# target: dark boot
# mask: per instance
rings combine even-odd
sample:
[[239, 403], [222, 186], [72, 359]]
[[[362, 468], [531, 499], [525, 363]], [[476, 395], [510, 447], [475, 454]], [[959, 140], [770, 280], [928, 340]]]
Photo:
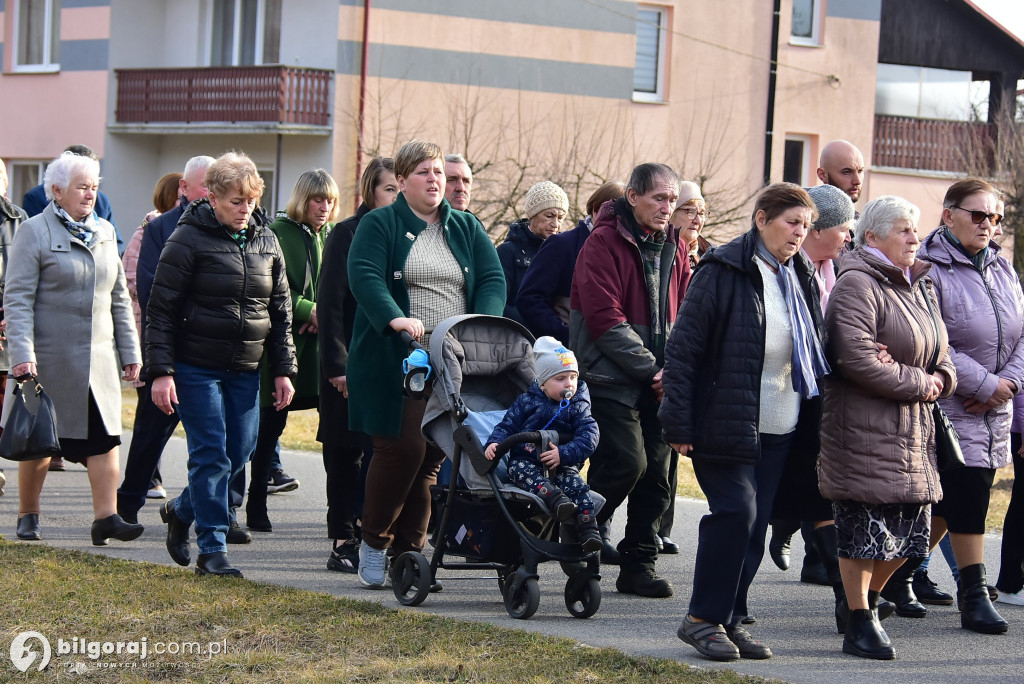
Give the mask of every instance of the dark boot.
[[538, 493], [544, 501], [551, 515], [560, 522], [565, 522], [573, 518], [577, 512], [577, 507], [561, 490], [554, 486], [542, 485], [538, 489]]
[[[870, 589], [868, 592], [868, 603], [869, 607], [875, 615], [877, 620], [880, 622], [894, 614], [895, 610], [895, 605], [891, 602], [881, 599], [879, 593]], [[844, 634], [849, 620], [850, 610], [845, 595], [841, 600], [837, 598], [836, 603], [835, 615], [838, 634]]]
[[867, 609], [850, 610], [849, 620], [843, 643], [843, 652], [865, 658], [884, 660], [890, 660], [895, 658], [895, 652], [887, 636], [872, 611]]
[[923, 562], [924, 557], [907, 559], [890, 578], [880, 593], [882, 597], [895, 603], [895, 611], [898, 616], [910, 618], [924, 618], [927, 614], [927, 608], [917, 600], [912, 588], [912, 582], [913, 574]]
[[170, 499], [159, 508], [162, 521], [168, 525], [166, 540], [166, 547], [172, 559], [179, 565], [188, 566], [190, 562], [189, 533], [190, 525], [186, 524], [175, 514], [174, 506], [176, 499]]
[[998, 613], [992, 605], [987, 587], [985, 565], [980, 563], [960, 568], [960, 593], [962, 597], [961, 622], [962, 628], [985, 634], [998, 634], [1005, 633], [1008, 628], [1008, 624]]
[[831, 586], [831, 580], [828, 573], [828, 569], [820, 555], [816, 542], [816, 532], [812, 522], [802, 522], [800, 530], [804, 543], [805, 553], [801, 571], [801, 582], [826, 586]]
[[92, 544], [98, 546], [108, 545], [108, 538], [114, 538], [123, 541], [130, 541], [140, 537], [144, 530], [144, 525], [126, 522], [116, 513], [106, 518], [94, 520], [91, 529]]
[[584, 552], [588, 554], [602, 550], [603, 542], [592, 510], [586, 510], [581, 512], [577, 516], [577, 533], [579, 542], [582, 546]]
[[929, 605], [953, 605], [954, 599], [952, 595], [941, 590], [936, 583], [930, 580], [927, 570], [923, 569], [919, 569], [913, 574], [912, 585], [913, 591], [921, 603]]
[[197, 575], [205, 575], [243, 577], [242, 573], [237, 569], [229, 564], [226, 552], [216, 552], [207, 554], [199, 554], [195, 570]]
[[600, 561], [601, 565], [619, 565], [620, 561], [620, 555], [615, 544], [611, 540], [610, 520], [609, 522], [599, 526], [603, 546], [601, 550]]
[[848, 620], [849, 610], [839, 568], [838, 555], [838, 542], [835, 524], [815, 529], [815, 540], [819, 555], [827, 572], [829, 582], [833, 590], [835, 599], [835, 618], [838, 634], [844, 634]]
[[246, 526], [251, 530], [261, 532], [273, 532], [272, 524], [268, 515], [266, 495], [262, 497], [254, 496], [251, 491], [246, 503]]
[[791, 542], [792, 536], [800, 527], [800, 522], [788, 519], [774, 519], [771, 525], [771, 536], [768, 546], [770, 556], [778, 568], [785, 571], [790, 567]]
[[[868, 604], [869, 608], [875, 615], [876, 620], [880, 623], [883, 619], [892, 615], [895, 609], [895, 605], [891, 602], [885, 601], [880, 598], [879, 592], [868, 589]], [[883, 640], [887, 645], [891, 645], [891, 641], [883, 628], [881, 634]], [[880, 602], [887, 606], [887, 611], [884, 617], [880, 614]]]

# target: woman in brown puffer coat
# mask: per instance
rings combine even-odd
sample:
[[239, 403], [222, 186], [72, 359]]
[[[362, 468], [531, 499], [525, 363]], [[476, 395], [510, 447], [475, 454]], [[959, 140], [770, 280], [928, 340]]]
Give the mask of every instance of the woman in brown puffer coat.
[[[895, 653], [873, 610], [886, 581], [907, 558], [926, 556], [930, 548], [930, 504], [941, 500], [941, 488], [935, 462], [932, 401], [953, 394], [957, 377], [948, 356], [948, 340], [941, 319], [933, 319], [926, 296], [935, 309], [933, 286], [925, 277], [932, 265], [916, 260], [918, 208], [901, 198], [886, 195], [868, 204], [856, 228], [856, 249], [845, 257], [825, 315], [832, 375], [825, 382], [820, 456], [818, 465], [820, 493], [833, 502], [839, 545], [840, 567], [850, 612], [842, 651], [874, 659], [892, 659]], [[879, 361], [878, 345], [885, 345], [892, 359], [888, 364]]]

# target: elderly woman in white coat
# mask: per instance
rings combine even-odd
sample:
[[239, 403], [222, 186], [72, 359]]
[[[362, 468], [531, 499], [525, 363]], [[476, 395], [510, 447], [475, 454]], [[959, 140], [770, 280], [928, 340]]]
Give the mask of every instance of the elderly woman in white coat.
[[[51, 201], [42, 213], [21, 224], [11, 246], [4, 295], [9, 357], [12, 378], [36, 377], [54, 401], [62, 458], [86, 465], [91, 486], [95, 519], [91, 527], [92, 544], [105, 545], [110, 537], [129, 542], [142, 534], [143, 526], [124, 522], [115, 512], [121, 426], [121, 380], [137, 380], [142, 357], [113, 226], [93, 213], [99, 182], [99, 164], [93, 159], [66, 152], [48, 166], [44, 175], [45, 193]], [[46, 458], [19, 463], [19, 510], [17, 537], [24, 540], [40, 540], [40, 496], [50, 459]]]

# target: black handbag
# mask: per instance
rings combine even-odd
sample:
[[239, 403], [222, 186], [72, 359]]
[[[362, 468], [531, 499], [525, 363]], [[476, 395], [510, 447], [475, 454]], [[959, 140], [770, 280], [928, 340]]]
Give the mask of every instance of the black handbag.
[[[940, 472], [946, 472], [965, 467], [966, 463], [960, 446], [959, 435], [955, 427], [938, 403], [934, 401], [932, 408], [935, 435], [936, 461], [937, 467]], [[932, 303], [931, 296], [921, 280], [921, 288], [935, 328], [937, 341], [940, 337], [937, 316]], [[937, 344], [928, 372], [933, 373], [937, 366], [939, 349]]]
[[[51, 400], [35, 378], [31, 377], [23, 381], [18, 381], [11, 397], [12, 404], [3, 431], [0, 435], [0, 458], [15, 461], [30, 461], [57, 455], [60, 451], [55, 410]], [[35, 395], [38, 402], [38, 410], [33, 414], [26, 401], [23, 390], [24, 383], [30, 381], [36, 384]]]

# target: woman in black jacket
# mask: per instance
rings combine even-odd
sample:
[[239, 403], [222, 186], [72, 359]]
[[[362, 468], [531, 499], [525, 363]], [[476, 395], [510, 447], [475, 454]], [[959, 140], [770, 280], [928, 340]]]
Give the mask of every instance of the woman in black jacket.
[[356, 522], [361, 512], [363, 493], [363, 460], [372, 454], [372, 443], [368, 436], [348, 430], [348, 394], [346, 380], [346, 369], [356, 305], [348, 286], [347, 260], [354, 233], [363, 216], [370, 211], [393, 203], [399, 192], [392, 158], [373, 158], [361, 176], [360, 193], [363, 200], [354, 215], [338, 223], [327, 239], [323, 255], [320, 285], [319, 324], [321, 376], [320, 397], [320, 421], [316, 438], [323, 444], [323, 456], [326, 478], [328, 536], [335, 541], [326, 565], [328, 570], [356, 573], [361, 537]]
[[225, 538], [229, 525], [228, 482], [243, 469], [256, 444], [259, 412], [259, 363], [266, 346], [274, 387], [275, 409], [287, 408], [294, 393], [290, 378], [298, 372], [291, 334], [291, 302], [284, 261], [278, 241], [267, 228], [266, 214], [256, 206], [265, 186], [248, 156], [229, 151], [210, 165], [206, 175], [209, 197], [189, 205], [162, 251], [147, 310], [146, 361], [155, 405], [168, 414], [177, 409], [187, 436], [189, 455], [189, 484], [178, 497], [161, 507], [161, 516], [168, 525], [167, 548], [173, 560], [184, 567], [190, 563], [189, 528], [195, 522], [199, 552], [196, 574], [242, 575], [227, 562]]
[[701, 522], [690, 607], [677, 635], [705, 656], [718, 660], [770, 658], [771, 650], [753, 639], [740, 623], [747, 614], [747, 592], [763, 556], [765, 535], [780, 477], [802, 421], [817, 421], [818, 379], [829, 370], [821, 347], [823, 324], [812, 267], [799, 249], [818, 212], [806, 191], [791, 183], [768, 186], [756, 200], [751, 231], [704, 255], [695, 272], [668, 341], [663, 379], [665, 394], [659, 414], [665, 438], [678, 453], [689, 456], [711, 511]]

